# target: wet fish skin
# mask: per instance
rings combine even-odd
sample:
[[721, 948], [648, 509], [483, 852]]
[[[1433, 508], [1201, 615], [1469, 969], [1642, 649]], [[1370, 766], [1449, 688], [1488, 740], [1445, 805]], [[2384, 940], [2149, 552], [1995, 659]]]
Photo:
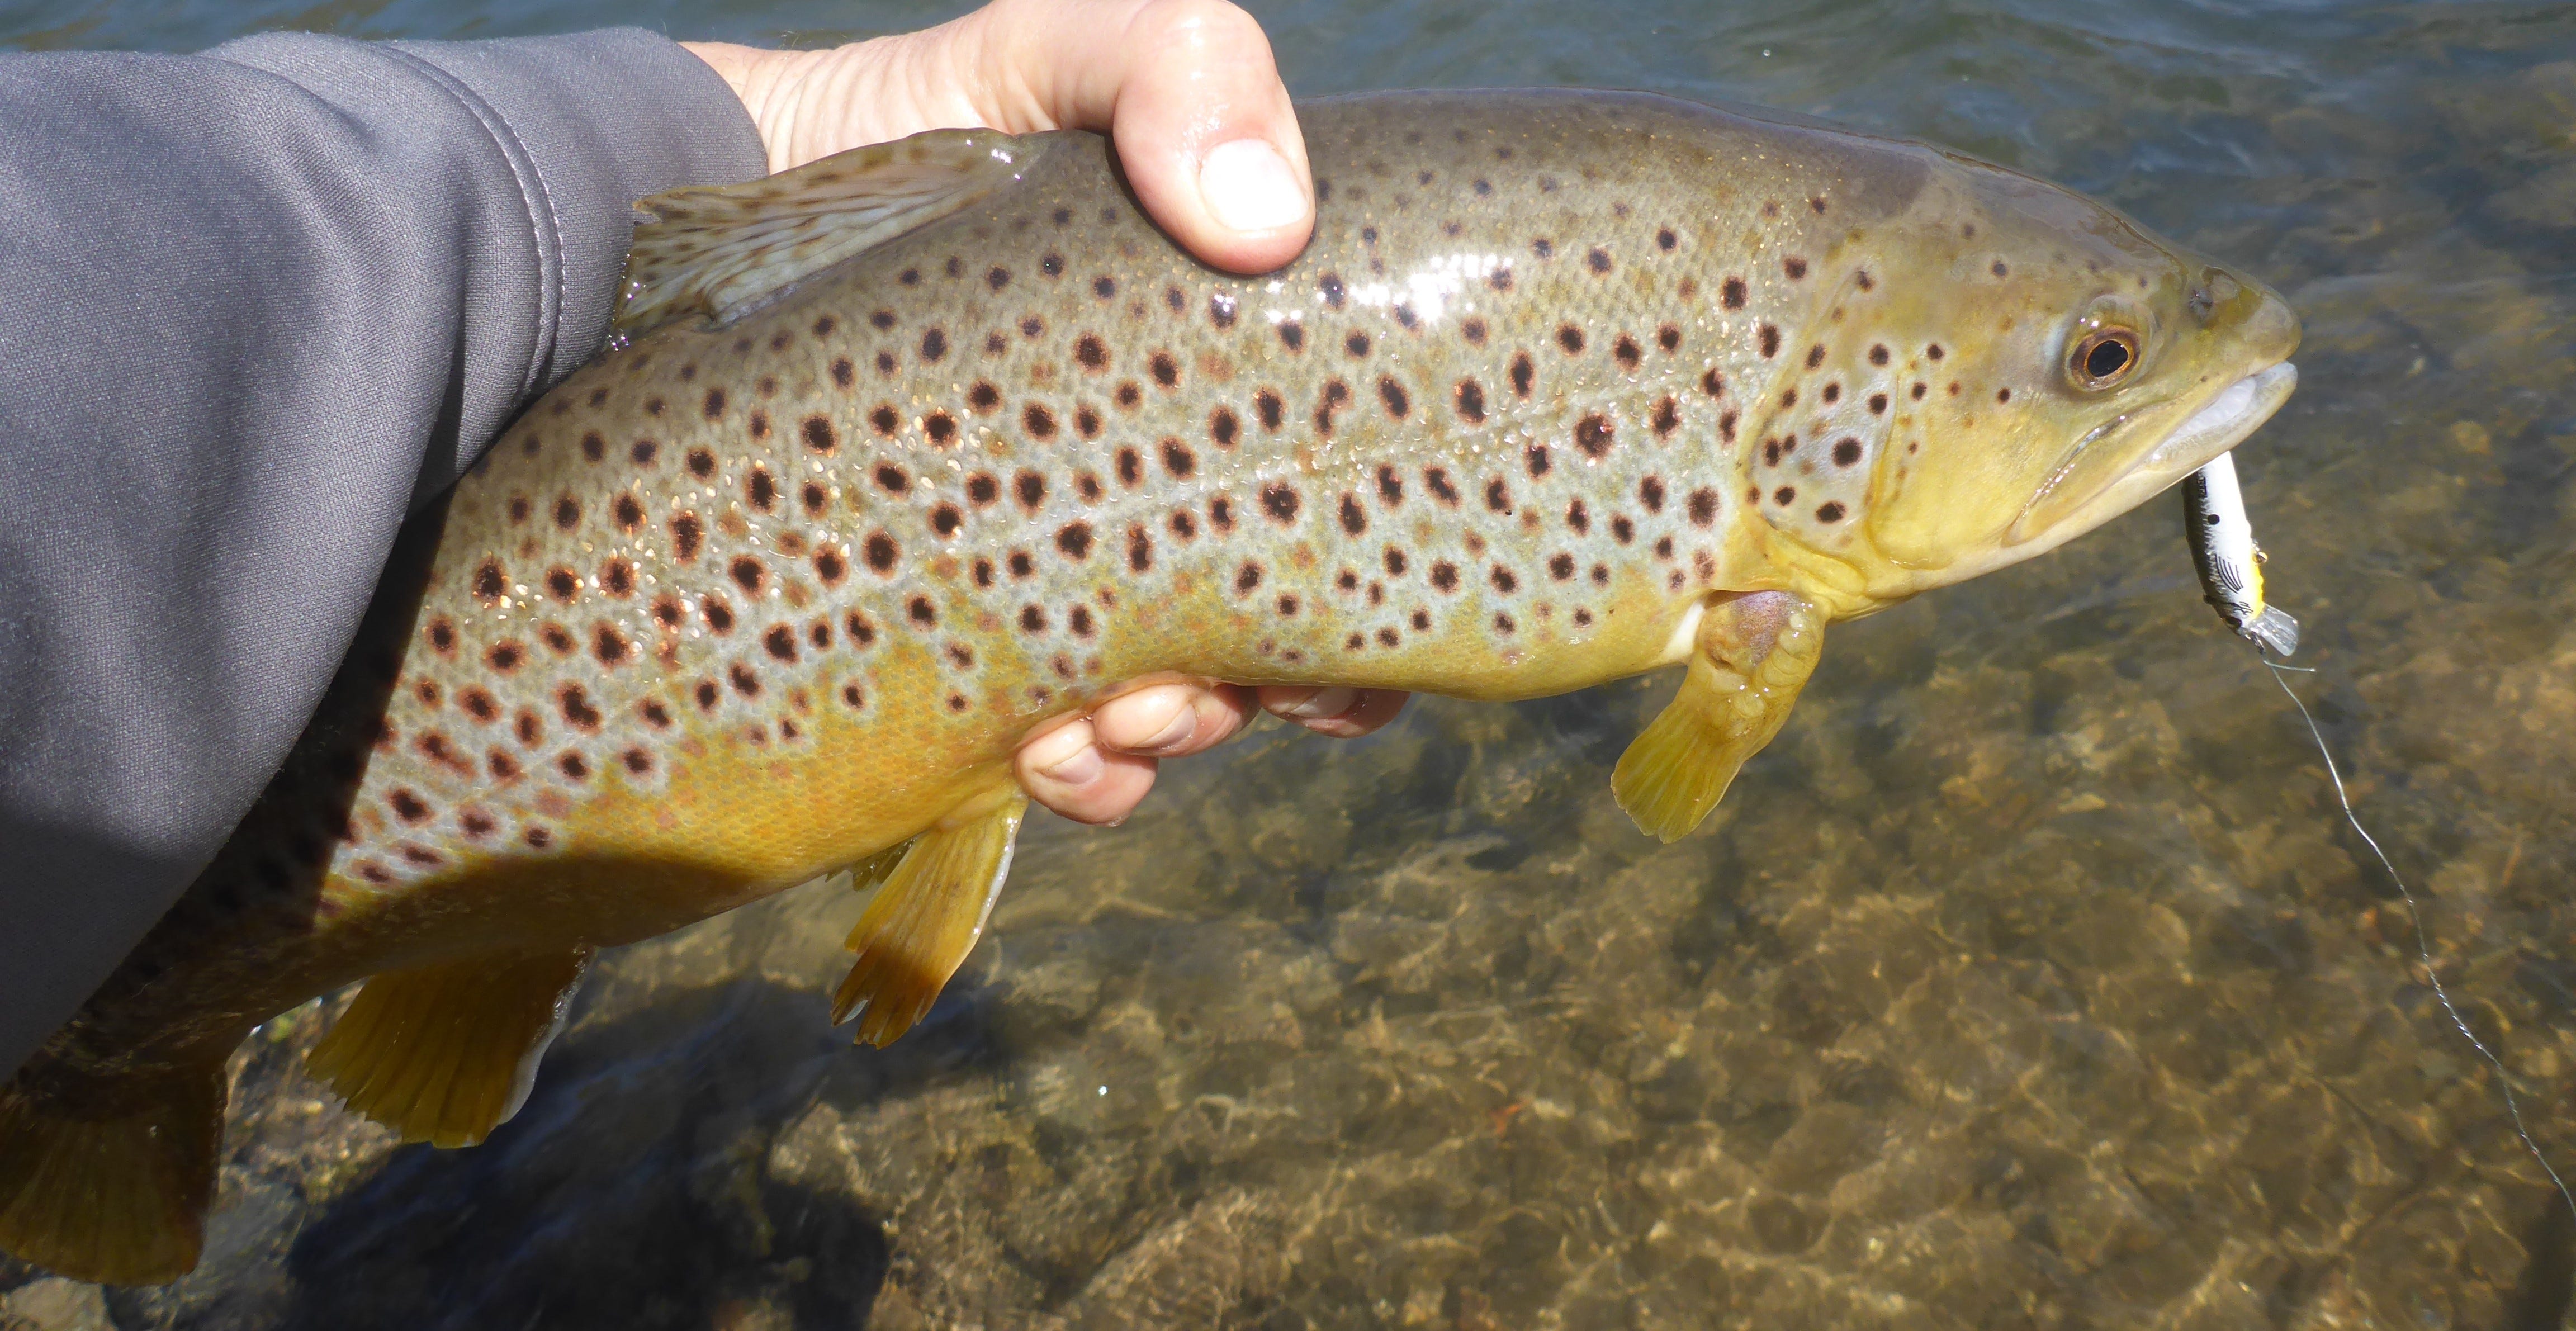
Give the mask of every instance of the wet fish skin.
[[[2121, 512], [2206, 459], [2156, 459], [2155, 446], [2228, 386], [2288, 355], [2297, 326], [2277, 297], [2055, 187], [1923, 146], [1634, 95], [1464, 93], [1355, 97], [1301, 109], [1318, 183], [1315, 243], [1280, 273], [1244, 279], [1193, 264], [1137, 213], [1094, 135], [974, 140], [1013, 159], [1010, 187], [813, 275], [720, 327], [686, 319], [646, 333], [551, 391], [407, 537], [359, 645], [295, 757], [183, 902], [6, 1094], [64, 1116], [111, 1116], [155, 1078], [194, 1075], [271, 1014], [365, 975], [488, 957], [541, 959], [658, 934], [999, 807], [1018, 737], [1138, 676], [1361, 685], [1503, 699], [1556, 693], [1688, 658], [1723, 686], [1731, 642], [1751, 679], [1775, 640], [1796, 639], [1807, 663], [1821, 626], [2040, 551]], [[2141, 335], [2134, 366], [2112, 389], [2072, 384], [2063, 356], [2080, 334], [2115, 323]], [[831, 169], [905, 161], [900, 145]]]

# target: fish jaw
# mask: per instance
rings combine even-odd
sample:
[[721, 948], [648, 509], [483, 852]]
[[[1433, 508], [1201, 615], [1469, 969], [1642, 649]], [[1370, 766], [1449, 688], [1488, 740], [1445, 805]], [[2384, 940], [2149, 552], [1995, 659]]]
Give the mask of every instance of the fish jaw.
[[2295, 364], [2285, 360], [2240, 378], [2217, 392], [2182, 419], [2147, 456], [2097, 491], [2061, 502], [2048, 492], [2035, 496], [2007, 536], [2011, 543], [1994, 551], [1986, 568], [1997, 567], [2050, 550], [2132, 509], [2235, 447], [2274, 415], [2294, 391], [2298, 377]]

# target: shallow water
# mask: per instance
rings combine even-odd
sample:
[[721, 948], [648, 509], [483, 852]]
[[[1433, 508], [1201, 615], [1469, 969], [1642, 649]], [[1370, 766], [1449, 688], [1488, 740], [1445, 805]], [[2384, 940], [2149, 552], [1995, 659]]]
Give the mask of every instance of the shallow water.
[[[886, 1053], [850, 1049], [822, 1020], [855, 900], [815, 888], [607, 959], [521, 1117], [473, 1152], [396, 1148], [292, 1071], [323, 1014], [282, 1019], [241, 1058], [230, 1152], [205, 1268], [166, 1291], [17, 1290], [0, 1313], [86, 1307], [125, 1327], [1623, 1327], [2561, 1327], [2576, 1277], [2576, 1227], [2506, 1125], [2493, 1082], [2422, 985], [2405, 911], [2345, 830], [2288, 701], [2199, 602], [2170, 496], [2049, 557], [1839, 628], [1796, 716], [1698, 836], [1657, 848], [1610, 803], [1607, 771], [1669, 680], [1510, 707], [1424, 702], [1381, 736], [1345, 745], [1270, 732], [1172, 770], [1146, 812], [1117, 832], [1035, 820], [992, 930], [926, 1025]], [[2541, 1143], [2576, 1164], [2576, 854], [2576, 10], [2554, 5], [1867, 3], [1575, 6], [1316, 0], [1258, 7], [1300, 94], [1417, 85], [1590, 84], [1757, 102], [1939, 140], [2090, 191], [2281, 288], [2308, 321], [2300, 393], [2239, 455], [2277, 598], [2307, 625], [2302, 689], [2351, 770], [2361, 810], [2423, 897], [2443, 978], [2515, 1072]], [[911, 27], [949, 12], [924, 4], [254, 3], [4, 0], [0, 44], [188, 49], [274, 25], [374, 36], [493, 36], [635, 21], [686, 37], [819, 41]]]

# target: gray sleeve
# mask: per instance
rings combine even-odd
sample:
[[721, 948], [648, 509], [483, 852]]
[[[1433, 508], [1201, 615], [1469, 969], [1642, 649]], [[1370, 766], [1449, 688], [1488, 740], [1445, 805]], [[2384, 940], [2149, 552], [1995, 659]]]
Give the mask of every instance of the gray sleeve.
[[11, 1069], [82, 1001], [211, 856], [284, 757], [335, 670], [405, 512], [460, 474], [522, 403], [584, 362], [601, 341], [636, 198], [677, 185], [749, 180], [766, 168], [756, 129], [719, 76], [670, 41], [636, 30], [517, 41], [373, 44], [296, 34], [253, 37], [192, 57], [71, 53], [0, 55], [0, 922], [0, 1070]]

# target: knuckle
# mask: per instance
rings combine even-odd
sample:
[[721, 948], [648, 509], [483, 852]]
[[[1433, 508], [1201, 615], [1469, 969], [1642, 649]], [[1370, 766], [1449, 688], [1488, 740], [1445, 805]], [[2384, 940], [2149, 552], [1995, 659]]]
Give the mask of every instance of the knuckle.
[[1229, 0], [1152, 0], [1138, 16], [1138, 25], [1148, 31], [1155, 40], [1173, 50], [1211, 54], [1237, 54], [1255, 50], [1267, 58], [1267, 39], [1256, 18]]

